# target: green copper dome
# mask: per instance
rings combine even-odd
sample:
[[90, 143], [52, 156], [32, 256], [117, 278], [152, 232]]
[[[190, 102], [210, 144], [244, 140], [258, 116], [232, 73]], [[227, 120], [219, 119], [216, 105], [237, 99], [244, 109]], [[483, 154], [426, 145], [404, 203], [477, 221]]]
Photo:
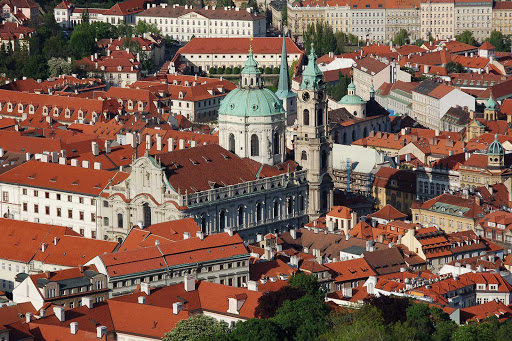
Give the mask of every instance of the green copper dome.
[[495, 138], [495, 140], [491, 143], [488, 149], [488, 155], [495, 155], [502, 156], [505, 154], [504, 149], [500, 142], [498, 140], [498, 136], [496, 133]]
[[236, 88], [227, 95], [221, 102], [218, 113], [233, 116], [271, 116], [281, 114], [285, 112], [280, 99], [271, 91], [265, 88], [262, 89], [258, 88]]
[[354, 105], [366, 104], [366, 102], [360, 97], [356, 95], [355, 94], [355, 86], [352, 81], [348, 86], [347, 91], [348, 89], [348, 94], [346, 95], [338, 102], [339, 104]]
[[256, 60], [254, 59], [252, 50], [252, 46], [251, 45], [249, 52], [249, 56], [247, 60], [244, 64], [243, 71], [242, 69], [241, 74], [247, 74], [245, 75], [256, 74], [261, 74], [261, 72], [259, 68], [258, 69], [258, 64]]
[[489, 99], [488, 100], [485, 104], [485, 109], [488, 110], [496, 110], [497, 108], [497, 104], [493, 99], [491, 94]]

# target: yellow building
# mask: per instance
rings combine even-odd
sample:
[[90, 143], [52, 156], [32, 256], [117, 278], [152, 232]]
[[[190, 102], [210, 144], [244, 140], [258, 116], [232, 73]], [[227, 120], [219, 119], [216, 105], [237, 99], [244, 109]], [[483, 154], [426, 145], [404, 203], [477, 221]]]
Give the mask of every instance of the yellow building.
[[508, 1], [497, 1], [494, 3], [494, 7], [492, 11], [493, 19], [492, 26], [493, 30], [499, 31], [504, 35], [508, 35], [512, 34], [512, 2]]
[[326, 7], [323, 6], [323, 2], [305, 1], [302, 2], [296, 1], [292, 3], [288, 3], [287, 15], [288, 17], [288, 29], [295, 41], [302, 42], [303, 40], [303, 35], [309, 25], [313, 25], [319, 22], [323, 22], [326, 16]]
[[460, 231], [473, 230], [477, 222], [483, 214], [483, 210], [480, 204], [480, 200], [478, 196], [470, 197], [465, 197], [446, 193], [429, 200], [420, 205], [416, 205], [411, 209], [412, 213], [413, 223], [418, 223], [425, 227], [432, 226], [436, 226], [449, 233]]
[[410, 171], [402, 170], [386, 167], [381, 167], [375, 176], [372, 187], [372, 192], [374, 196], [376, 208], [380, 209], [389, 204], [405, 214], [409, 214], [412, 203], [416, 200], [416, 173]]

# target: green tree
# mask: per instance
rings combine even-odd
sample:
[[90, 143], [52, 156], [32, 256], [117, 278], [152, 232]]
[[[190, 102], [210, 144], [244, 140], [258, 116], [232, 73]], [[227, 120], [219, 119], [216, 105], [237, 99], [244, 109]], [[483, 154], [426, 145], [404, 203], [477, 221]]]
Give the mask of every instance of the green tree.
[[208, 73], [209, 71], [209, 74], [213, 75], [217, 74], [217, 70], [213, 67], [210, 67]]
[[218, 1], [217, 2], [217, 7], [227, 7], [234, 6], [234, 4], [232, 0], [220, 0]]
[[278, 340], [279, 336], [284, 334], [284, 332], [280, 327], [280, 326], [270, 319], [251, 319], [244, 322], [237, 323], [236, 328], [231, 332], [230, 339], [233, 341], [245, 341], [249, 340], [268, 341], [273, 341]]
[[316, 55], [321, 56], [326, 54], [330, 52], [334, 52], [335, 54], [339, 54], [338, 46], [332, 27], [326, 22], [318, 22], [315, 24], [309, 24], [303, 36], [304, 42], [304, 46], [308, 55], [310, 52], [312, 42], [313, 43]]
[[453, 334], [458, 327], [456, 323], [450, 320], [448, 321], [440, 321], [436, 323], [436, 327], [431, 339], [433, 341], [449, 341], [451, 338]]
[[290, 79], [292, 79], [295, 73], [295, 68], [297, 67], [298, 61], [296, 58], [295, 60], [293, 60], [289, 68], [289, 75]]
[[225, 74], [230, 75], [228, 74], [232, 74], [232, 69], [229, 67], [228, 66], [225, 70]]
[[164, 335], [162, 341], [191, 341], [208, 339], [207, 340], [213, 339], [214, 335], [223, 335], [227, 334], [228, 330], [227, 326], [224, 322], [220, 322], [213, 318], [202, 314], [198, 314], [188, 318], [189, 319], [182, 320], [177, 323], [174, 329]]
[[111, 38], [115, 39], [119, 37], [117, 27], [109, 23], [103, 22], [94, 22], [89, 25], [89, 30], [91, 35], [92, 34], [94, 38], [98, 40]]
[[348, 35], [341, 31], [338, 31], [334, 34], [335, 36], [337, 47], [337, 49], [339, 53], [343, 53], [345, 52], [345, 48], [348, 44], [349, 45]]
[[48, 68], [49, 76], [54, 77], [56, 77], [62, 74], [67, 74], [67, 75], [71, 74], [72, 68], [71, 63], [62, 58], [56, 58], [54, 57], [48, 60]]
[[407, 308], [406, 313], [407, 321], [407, 325], [415, 329], [415, 340], [430, 340], [430, 336], [432, 335], [435, 330], [434, 324], [430, 317], [430, 309], [427, 304], [414, 304]]
[[84, 23], [89, 24], [90, 22], [90, 16], [87, 8], [86, 7], [84, 11], [83, 11], [81, 19], [82, 19], [82, 23]]
[[476, 40], [474, 39], [472, 31], [467, 30], [465, 31], [464, 31], [460, 34], [455, 36], [456, 41], [467, 44], [472, 45], [476, 45]]
[[383, 295], [379, 297], [373, 297], [365, 300], [365, 303], [367, 303], [378, 308], [381, 311], [386, 313], [383, 316], [385, 324], [400, 322], [404, 322], [406, 319], [406, 313], [410, 303], [407, 298], [401, 298], [390, 296]]
[[386, 328], [384, 324], [383, 313], [376, 307], [369, 305], [365, 305], [359, 310], [343, 310], [331, 313], [329, 317], [330, 329], [324, 338], [327, 340], [346, 341], [366, 341], [370, 340], [375, 341], [383, 341], [389, 338], [390, 333]]
[[284, 27], [288, 25], [288, 20], [287, 5], [285, 4], [281, 12], [282, 27]]
[[312, 275], [308, 275], [304, 273], [298, 273], [290, 278], [288, 281], [288, 285], [293, 288], [298, 288], [307, 294], [312, 295], [318, 296], [319, 295], [323, 295], [320, 286], [316, 277]]
[[306, 295], [296, 300], [289, 300], [284, 302], [282, 307], [278, 309], [276, 316], [273, 319], [285, 332], [289, 339], [300, 341], [306, 341], [315, 340], [327, 331], [328, 327], [327, 321], [328, 311], [327, 307], [323, 304], [323, 300], [313, 295]]
[[393, 43], [396, 45], [404, 45], [406, 44], [409, 37], [408, 31], [406, 29], [402, 29], [394, 36], [393, 41]]
[[486, 39], [491, 45], [493, 45], [496, 51], [502, 51], [502, 52], [507, 50], [507, 46], [505, 44], [505, 40], [503, 35], [500, 31], [493, 30], [490, 35], [490, 37]]
[[39, 54], [35, 55], [29, 57], [24, 64], [22, 71], [23, 76], [28, 78], [41, 79], [48, 79], [48, 67], [47, 62], [43, 55]]
[[157, 26], [156, 23], [145, 23], [147, 22], [140, 20], [142, 21], [138, 21], [133, 30], [134, 35], [137, 36], [141, 36], [145, 33], [160, 34], [160, 31]]
[[239, 67], [234, 67], [233, 72], [233, 74], [239, 74], [240, 72], [240, 71]]
[[355, 46], [359, 44], [359, 40], [358, 36], [354, 35], [350, 33], [348, 35], [348, 40], [350, 44], [350, 45]]
[[273, 74], [279, 74], [280, 72], [280, 68], [278, 67], [274, 67], [273, 72]]
[[271, 291], [265, 294], [258, 299], [258, 305], [255, 310], [255, 316], [263, 319], [274, 317], [278, 309], [282, 306], [283, 302], [289, 300], [295, 300], [304, 296], [305, 295], [304, 291], [299, 288], [289, 286], [285, 286], [276, 291]]
[[447, 71], [447, 73], [451, 74], [452, 73], [463, 73], [465, 72], [465, 68], [459, 63], [456, 63], [452, 61], [451, 61], [447, 63], [445, 67]]
[[[69, 50], [67, 45], [60, 35], [56, 36], [53, 36], [46, 40], [43, 47], [42, 52], [47, 59], [54, 58], [64, 58], [69, 56]], [[31, 51], [37, 51], [31, 48]]]
[[272, 74], [272, 69], [270, 67], [266, 67], [264, 71], [265, 74]]

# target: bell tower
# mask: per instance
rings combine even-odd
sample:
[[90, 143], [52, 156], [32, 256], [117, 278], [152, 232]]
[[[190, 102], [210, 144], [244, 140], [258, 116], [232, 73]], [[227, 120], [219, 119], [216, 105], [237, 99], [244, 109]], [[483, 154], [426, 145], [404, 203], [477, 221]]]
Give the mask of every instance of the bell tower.
[[303, 169], [307, 170], [307, 179], [309, 183], [309, 191], [308, 214], [312, 220], [329, 211], [332, 204], [332, 195], [333, 183], [330, 175], [332, 171], [332, 159], [331, 155], [332, 147], [328, 133], [327, 123], [327, 104], [326, 87], [323, 81], [323, 75], [317, 64], [313, 44], [308, 59], [308, 64], [302, 74], [302, 81], [298, 93], [297, 107], [298, 125], [297, 136], [295, 142], [295, 160]]

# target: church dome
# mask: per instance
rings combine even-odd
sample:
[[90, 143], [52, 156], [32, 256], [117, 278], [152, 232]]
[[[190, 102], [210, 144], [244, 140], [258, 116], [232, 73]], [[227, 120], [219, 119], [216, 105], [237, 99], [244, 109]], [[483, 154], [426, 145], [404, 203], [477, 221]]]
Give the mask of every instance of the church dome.
[[357, 105], [366, 104], [366, 101], [365, 101], [360, 97], [355, 94], [355, 86], [352, 81], [348, 86], [347, 91], [348, 89], [348, 94], [343, 97], [338, 103], [340, 104], [351, 105]]
[[485, 104], [485, 109], [488, 110], [496, 110], [497, 108], [497, 104], [492, 97], [492, 93], [488, 100]]
[[271, 116], [281, 114], [285, 112], [280, 99], [271, 91], [265, 88], [241, 88], [239, 87], [230, 92], [221, 102], [218, 113], [233, 116]]
[[502, 156], [505, 154], [504, 149], [500, 142], [498, 141], [497, 134], [495, 136], [495, 140], [491, 143], [488, 149], [488, 155], [495, 155]]

